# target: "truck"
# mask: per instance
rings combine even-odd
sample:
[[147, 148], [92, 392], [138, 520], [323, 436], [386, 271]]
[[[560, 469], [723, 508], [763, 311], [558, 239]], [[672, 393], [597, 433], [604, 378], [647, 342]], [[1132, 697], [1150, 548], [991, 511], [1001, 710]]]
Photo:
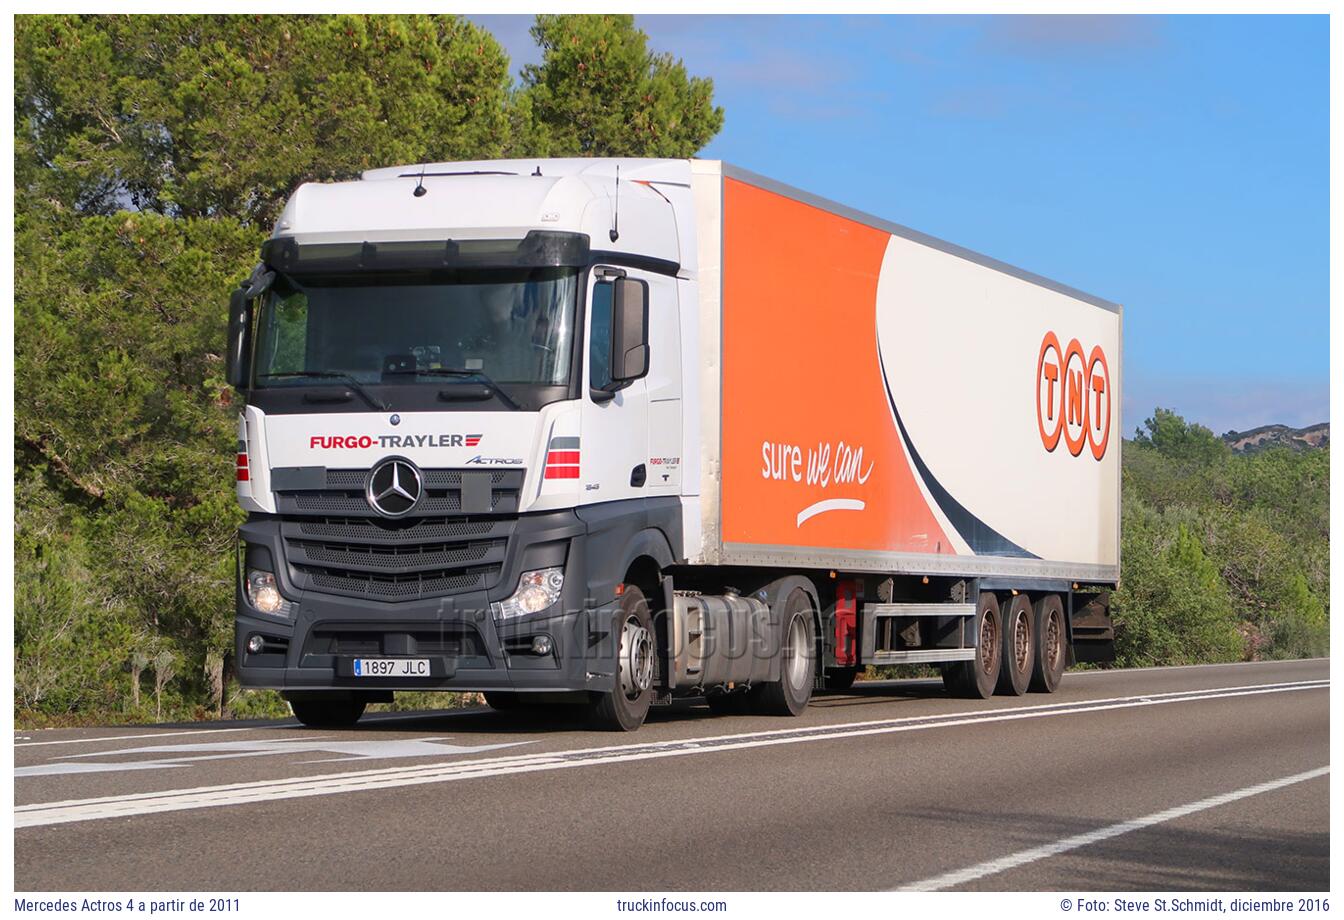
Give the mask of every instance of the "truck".
[[590, 158], [429, 163], [368, 170], [358, 180], [302, 184], [287, 202], [252, 274], [230, 297], [228, 380], [240, 395], [235, 489], [248, 518], [238, 531], [235, 669], [242, 687], [279, 689], [306, 726], [348, 726], [399, 691], [475, 691], [497, 710], [577, 703], [605, 730], [635, 731], [653, 706], [698, 697], [716, 711], [800, 715], [817, 689], [846, 689], [867, 666], [918, 665], [937, 669], [950, 694], [973, 698], [1056, 689], [1070, 663], [1113, 658], [1109, 597], [1119, 578], [1120, 437], [1111, 434], [1121, 389], [1121, 307], [963, 248], [715, 160]]

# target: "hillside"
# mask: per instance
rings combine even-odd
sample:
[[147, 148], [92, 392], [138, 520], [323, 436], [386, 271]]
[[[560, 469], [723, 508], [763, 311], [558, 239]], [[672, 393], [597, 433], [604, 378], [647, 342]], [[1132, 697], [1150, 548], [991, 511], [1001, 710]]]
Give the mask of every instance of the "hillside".
[[1328, 421], [1306, 427], [1294, 429], [1284, 425], [1274, 424], [1262, 426], [1243, 432], [1229, 431], [1221, 437], [1234, 453], [1248, 453], [1275, 446], [1287, 446], [1297, 450], [1304, 450], [1328, 446], [1330, 433]]

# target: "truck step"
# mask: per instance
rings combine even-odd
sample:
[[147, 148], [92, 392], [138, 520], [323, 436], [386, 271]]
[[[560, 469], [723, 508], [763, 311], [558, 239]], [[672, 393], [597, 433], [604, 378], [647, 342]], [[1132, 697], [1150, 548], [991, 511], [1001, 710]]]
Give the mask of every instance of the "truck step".
[[974, 617], [977, 606], [973, 603], [875, 603], [863, 605], [864, 614], [870, 614], [877, 618], [900, 617]]
[[869, 660], [864, 663], [875, 665], [926, 663], [973, 660], [976, 654], [976, 648], [934, 648], [923, 649], [884, 651], [875, 652]]

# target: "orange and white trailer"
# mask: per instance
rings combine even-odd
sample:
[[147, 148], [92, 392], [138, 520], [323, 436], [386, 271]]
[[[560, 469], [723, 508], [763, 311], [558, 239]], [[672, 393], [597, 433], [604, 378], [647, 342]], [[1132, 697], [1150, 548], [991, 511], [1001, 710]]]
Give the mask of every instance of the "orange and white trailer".
[[[1109, 658], [1111, 634], [1104, 592], [1119, 580], [1121, 436], [1111, 437], [1121, 388], [1121, 306], [924, 234], [718, 161], [692, 162], [700, 271], [702, 544], [692, 562], [718, 566], [805, 570], [828, 587], [827, 658], [833, 682], [849, 680], [850, 668], [869, 664], [943, 662], [954, 638], [958, 655], [989, 657], [994, 634], [1005, 648], [996, 684], [1011, 691], [1034, 662], [1036, 685], [1053, 690], [1060, 653]], [[943, 668], [954, 686], [970, 677], [968, 665]], [[948, 601], [974, 605], [961, 620], [945, 615]], [[1042, 647], [1062, 639], [1063, 650]]]

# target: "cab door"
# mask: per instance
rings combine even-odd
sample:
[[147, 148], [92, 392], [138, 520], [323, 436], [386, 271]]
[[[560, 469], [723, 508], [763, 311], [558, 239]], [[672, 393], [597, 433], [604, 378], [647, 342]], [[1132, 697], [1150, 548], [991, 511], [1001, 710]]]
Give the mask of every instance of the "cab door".
[[580, 504], [591, 504], [646, 496], [650, 473], [647, 453], [649, 430], [649, 408], [647, 376], [630, 382], [613, 391], [605, 389], [611, 385], [610, 362], [615, 281], [627, 277], [648, 284], [649, 276], [632, 269], [598, 265], [590, 271], [587, 289], [586, 334], [580, 453]]

